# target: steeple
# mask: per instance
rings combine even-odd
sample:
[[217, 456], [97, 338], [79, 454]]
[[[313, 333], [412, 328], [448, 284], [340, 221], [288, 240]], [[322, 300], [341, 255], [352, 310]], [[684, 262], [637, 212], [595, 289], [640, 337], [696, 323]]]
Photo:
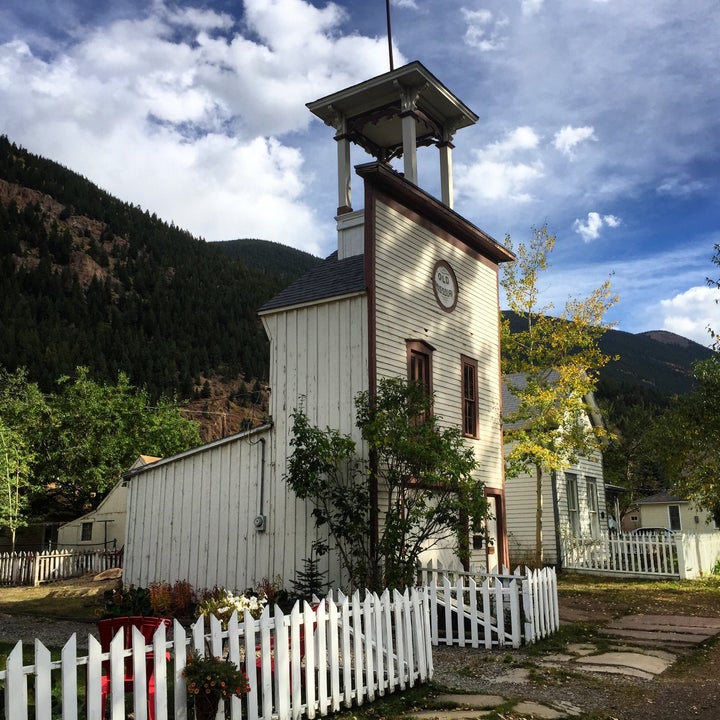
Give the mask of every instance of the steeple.
[[404, 178], [418, 185], [417, 147], [437, 145], [440, 156], [440, 172], [441, 200], [447, 207], [453, 208], [452, 155], [452, 139], [457, 130], [475, 123], [478, 117], [442, 84], [418, 61], [409, 64], [307, 104], [310, 111], [335, 129], [338, 154], [338, 216], [352, 212], [351, 188], [350, 143], [355, 143], [380, 162], [388, 163], [395, 158], [403, 157]]

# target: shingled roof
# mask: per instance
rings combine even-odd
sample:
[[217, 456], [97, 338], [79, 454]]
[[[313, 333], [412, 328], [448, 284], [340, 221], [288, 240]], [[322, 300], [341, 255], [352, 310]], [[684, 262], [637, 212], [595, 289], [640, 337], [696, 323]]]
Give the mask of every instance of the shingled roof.
[[338, 261], [337, 252], [333, 252], [321, 265], [317, 266], [282, 291], [262, 306], [258, 312], [262, 313], [294, 305], [298, 305], [356, 292], [361, 292], [366, 290], [364, 271], [364, 255], [356, 255]]

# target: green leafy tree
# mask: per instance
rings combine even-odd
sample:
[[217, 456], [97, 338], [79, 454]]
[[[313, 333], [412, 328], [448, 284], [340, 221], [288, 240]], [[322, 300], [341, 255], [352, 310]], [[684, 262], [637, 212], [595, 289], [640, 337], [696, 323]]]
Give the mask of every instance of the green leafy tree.
[[720, 356], [716, 356], [696, 364], [694, 374], [698, 387], [690, 394], [676, 397], [672, 405], [659, 422], [657, 428], [659, 456], [663, 459], [668, 475], [672, 479], [675, 493], [694, 502], [697, 507], [706, 509], [714, 513], [720, 513]]
[[600, 350], [599, 340], [608, 325], [603, 322], [604, 313], [617, 301], [608, 280], [584, 299], [568, 299], [560, 317], [552, 317], [553, 305], [540, 305], [540, 275], [548, 266], [548, 257], [555, 245], [555, 238], [544, 226], [533, 230], [532, 240], [514, 249], [510, 238], [506, 237], [506, 247], [516, 254], [517, 260], [504, 267], [501, 283], [510, 309], [521, 321], [521, 328], [512, 333], [508, 317], [502, 317], [502, 366], [504, 375], [516, 374], [514, 380], [506, 380], [509, 391], [517, 397], [518, 409], [505, 417], [506, 472], [509, 479], [523, 473], [534, 474], [536, 481], [535, 563], [542, 565], [543, 478], [546, 473], [561, 471], [603, 446], [609, 435], [600, 422], [588, 424], [585, 419], [594, 414], [588, 400], [596, 385], [598, 371], [611, 359]]
[[87, 368], [79, 367], [74, 378], [64, 377], [59, 380], [59, 392], [49, 397], [50, 419], [44, 428], [42, 444], [46, 451], [38, 470], [59, 514], [73, 517], [93, 506], [96, 498], [106, 492], [139, 454], [166, 456], [178, 453], [200, 443], [197, 425], [181, 416], [177, 402], [163, 398], [152, 404], [146, 391], [132, 386], [124, 373], [119, 373], [116, 384], [100, 384], [91, 379]]
[[[353, 584], [378, 590], [383, 587], [400, 588], [413, 583], [416, 564], [420, 552], [438, 539], [454, 537], [461, 557], [468, 557], [468, 524], [477, 532], [484, 526], [488, 510], [483, 484], [474, 477], [478, 464], [472, 450], [466, 446], [458, 428], [442, 426], [440, 418], [432, 413], [432, 401], [421, 384], [407, 382], [401, 379], [382, 379], [376, 394], [360, 393], [356, 399], [356, 422], [368, 455], [360, 456], [353, 438], [330, 428], [323, 430], [310, 424], [302, 409], [293, 413], [293, 454], [289, 460], [286, 480], [299, 497], [310, 499], [314, 505], [313, 514], [318, 526], [326, 525]], [[377, 520], [377, 538], [373, 528], [375, 516]]]
[[16, 534], [18, 529], [27, 525], [31, 483], [31, 469], [33, 461], [33, 453], [27, 446], [25, 439], [17, 432], [6, 425], [0, 419], [0, 527], [5, 527], [9, 529], [11, 537], [11, 550], [15, 551]]

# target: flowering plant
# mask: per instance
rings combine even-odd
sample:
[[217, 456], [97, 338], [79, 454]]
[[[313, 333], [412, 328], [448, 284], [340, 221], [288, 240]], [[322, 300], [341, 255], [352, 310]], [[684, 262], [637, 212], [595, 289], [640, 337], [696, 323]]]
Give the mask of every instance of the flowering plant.
[[204, 656], [195, 650], [189, 657], [186, 665], [182, 673], [186, 683], [188, 694], [192, 697], [211, 697], [219, 699], [238, 697], [248, 691], [249, 687], [247, 678], [232, 661], [210, 655]]
[[242, 619], [244, 609], [248, 610], [254, 619], [259, 619], [267, 602], [267, 596], [263, 593], [252, 593], [236, 595], [222, 588], [216, 588], [202, 599], [198, 606], [197, 615], [207, 618], [211, 615], [215, 616], [221, 621], [223, 629], [227, 629], [227, 623], [234, 612], [237, 611], [239, 619]]

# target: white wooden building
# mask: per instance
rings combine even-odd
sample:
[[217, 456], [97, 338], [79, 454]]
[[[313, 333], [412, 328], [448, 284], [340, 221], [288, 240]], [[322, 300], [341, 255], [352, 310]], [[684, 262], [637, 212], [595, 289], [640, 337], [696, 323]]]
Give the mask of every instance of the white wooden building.
[[[128, 480], [122, 477], [112, 488], [95, 509], [78, 518], [63, 524], [58, 529], [57, 545], [59, 549], [105, 549], [110, 550], [124, 548], [125, 538]], [[142, 468], [161, 459], [154, 456], [140, 455], [129, 470]]]
[[[597, 540], [617, 518], [617, 510], [611, 498], [607, 497], [601, 454], [598, 450], [590, 456], [582, 458], [563, 472], [543, 473], [542, 514], [542, 537], [544, 561], [549, 564], [562, 563], [562, 542], [565, 537]], [[534, 559], [536, 542], [536, 479], [534, 474], [521, 474], [506, 481], [507, 525], [510, 561], [513, 566]], [[506, 415], [518, 410], [518, 398], [509, 391], [507, 384], [503, 384], [503, 410]], [[599, 411], [591, 394], [585, 400], [591, 410], [584, 419], [588, 426], [602, 423]], [[509, 382], [515, 385], [522, 384], [522, 374], [508, 375]]]
[[[144, 586], [156, 580], [186, 580], [197, 587], [224, 586], [242, 589], [265, 577], [281, 576], [287, 585], [309, 555], [316, 532], [309, 506], [297, 500], [283, 479], [291, 449], [291, 413], [301, 406], [312, 423], [356, 436], [354, 400], [359, 391], [375, 389], [380, 378], [397, 376], [423, 380], [435, 394], [435, 411], [446, 423], [460, 426], [480, 461], [479, 475], [494, 510], [491, 551], [478, 544], [471, 564], [492, 567], [507, 560], [500, 392], [498, 264], [514, 258], [505, 248], [452, 210], [452, 133], [475, 122], [477, 117], [417, 61], [307, 105], [313, 113], [335, 128], [338, 153], [338, 249], [324, 262], [259, 309], [270, 343], [271, 425], [213, 443], [131, 474], [125, 581]], [[423, 144], [439, 148], [441, 200], [418, 187], [416, 151]], [[377, 159], [355, 169], [363, 185], [363, 209], [353, 211], [351, 197], [350, 143], [357, 143]], [[453, 559], [452, 547], [436, 548], [432, 555], [447, 562]], [[341, 582], [336, 560], [329, 558], [329, 580]], [[402, 154], [403, 175], [385, 162]]]

